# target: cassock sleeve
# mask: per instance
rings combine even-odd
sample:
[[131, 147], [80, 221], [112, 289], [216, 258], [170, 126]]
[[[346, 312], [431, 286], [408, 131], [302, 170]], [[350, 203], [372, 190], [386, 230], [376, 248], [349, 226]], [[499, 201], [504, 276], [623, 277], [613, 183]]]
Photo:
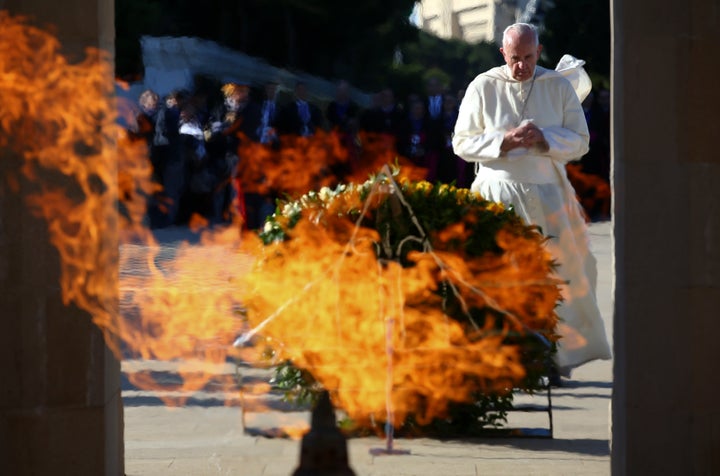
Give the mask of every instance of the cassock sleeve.
[[545, 127], [541, 128], [549, 147], [547, 154], [553, 159], [564, 163], [578, 159], [587, 153], [589, 149], [589, 134], [587, 124], [581, 104], [575, 92], [569, 82], [563, 80], [562, 87], [556, 93], [563, 105], [563, 125]]
[[491, 160], [497, 160], [501, 154], [501, 146], [504, 139], [504, 132], [499, 130], [487, 130], [482, 116], [483, 104], [483, 98], [480, 93], [480, 88], [471, 83], [461, 103], [454, 131], [452, 142], [454, 153], [466, 161], [471, 162], [481, 162]]

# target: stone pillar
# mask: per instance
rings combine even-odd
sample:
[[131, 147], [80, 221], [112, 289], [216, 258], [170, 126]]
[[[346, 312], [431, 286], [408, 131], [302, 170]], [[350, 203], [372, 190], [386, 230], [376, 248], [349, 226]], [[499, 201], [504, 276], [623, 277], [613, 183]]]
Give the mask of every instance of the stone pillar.
[[720, 475], [720, 407], [717, 396], [720, 380], [718, 349], [720, 345], [720, 138], [720, 89], [716, 87], [720, 72], [720, 63], [716, 45], [720, 44], [720, 11], [715, 0], [632, 2], [612, 1], [613, 18], [613, 112], [615, 303], [614, 339], [615, 355], [612, 430], [612, 471], [614, 475]]
[[29, 18], [34, 25], [42, 28], [49, 26], [54, 29], [61, 42], [63, 51], [73, 63], [75, 58], [82, 58], [86, 47], [98, 47], [114, 54], [114, 45], [115, 37], [114, 16], [115, 0], [65, 0], [56, 2], [45, 0], [0, 0], [0, 8], [15, 14], [23, 15]]
[[[119, 476], [124, 474], [123, 426], [119, 363], [105, 345], [102, 333], [91, 323], [91, 316], [75, 307], [63, 305], [59, 285], [59, 253], [51, 246], [44, 221], [31, 215], [25, 200], [30, 186], [22, 180], [12, 181], [7, 177], [20, 177], [20, 158], [8, 151], [0, 151], [0, 326], [0, 474], [19, 476], [28, 475]], [[114, 1], [65, 0], [56, 2], [40, 0], [0, 1], [0, 8], [31, 18], [34, 25], [41, 26], [52, 24], [66, 54], [71, 59], [82, 57], [86, 45], [111, 49], [114, 36]], [[117, 249], [117, 236], [108, 236], [106, 244], [110, 249]], [[103, 271], [117, 273], [116, 269]]]

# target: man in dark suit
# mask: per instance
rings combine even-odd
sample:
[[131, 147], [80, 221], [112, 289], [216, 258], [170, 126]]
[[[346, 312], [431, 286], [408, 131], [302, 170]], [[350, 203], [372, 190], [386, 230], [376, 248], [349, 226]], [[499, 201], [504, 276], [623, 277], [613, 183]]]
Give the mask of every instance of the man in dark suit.
[[366, 132], [388, 134], [397, 137], [402, 124], [404, 120], [404, 115], [402, 110], [397, 104], [393, 90], [390, 88], [385, 88], [376, 95], [375, 104], [361, 114], [360, 123], [360, 128]]
[[335, 98], [328, 104], [326, 111], [326, 116], [330, 127], [342, 133], [353, 134], [357, 132], [358, 123], [359, 107], [357, 103], [350, 98], [350, 84], [346, 81], [340, 81], [337, 86]]
[[426, 130], [425, 165], [428, 169], [428, 173], [427, 180], [434, 182], [438, 177], [438, 167], [441, 153], [444, 147], [445, 139], [444, 129], [445, 129], [443, 114], [444, 107], [443, 86], [439, 78], [435, 77], [430, 77], [426, 84], [426, 88], [427, 96], [425, 101], [426, 115]]
[[426, 114], [429, 119], [440, 121], [443, 111], [443, 87], [441, 81], [436, 77], [430, 77], [426, 84], [426, 91], [427, 95], [425, 103], [426, 105]]
[[276, 127], [279, 107], [277, 101], [277, 95], [278, 83], [273, 80], [265, 82], [264, 89], [264, 98], [261, 107], [261, 113], [260, 126], [258, 130], [258, 136], [261, 143], [271, 145], [277, 145], [278, 140]]
[[309, 97], [306, 84], [303, 82], [298, 82], [294, 89], [294, 100], [289, 103], [282, 108], [277, 119], [277, 125], [278, 131], [281, 135], [292, 134], [306, 137], [314, 135], [317, 129], [322, 127], [323, 121], [323, 115], [319, 107], [309, 101]]

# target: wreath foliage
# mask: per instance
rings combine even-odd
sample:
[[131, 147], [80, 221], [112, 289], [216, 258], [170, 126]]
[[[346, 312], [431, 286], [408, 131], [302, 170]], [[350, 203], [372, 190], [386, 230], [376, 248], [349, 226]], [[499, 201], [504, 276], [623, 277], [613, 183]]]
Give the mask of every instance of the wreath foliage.
[[[404, 316], [391, 332], [398, 375], [392, 381], [393, 423], [401, 434], [476, 434], [504, 424], [516, 389], [532, 392], [542, 388], [546, 367], [554, 351], [556, 316], [555, 309], [560, 300], [559, 283], [552, 275], [555, 266], [544, 246], [546, 238], [534, 227], [525, 225], [514, 211], [466, 189], [403, 178], [400, 169], [386, 170], [362, 184], [348, 184], [312, 191], [295, 200], [281, 201], [259, 235], [266, 248], [254, 278], [264, 277], [246, 300], [251, 323], [256, 326], [267, 316], [274, 313], [283, 300], [310, 301], [305, 307], [290, 309], [293, 325], [273, 323], [266, 328], [274, 361], [279, 363], [272, 382], [296, 399], [311, 398], [321, 389], [329, 389], [335, 405], [346, 412], [355, 432], [382, 431], [382, 423], [389, 419], [379, 399], [374, 407], [370, 396], [343, 390], [343, 374], [356, 371], [340, 367], [325, 372], [324, 349], [313, 344], [313, 334], [321, 332], [317, 315], [325, 305], [320, 299], [337, 292], [339, 312], [337, 338], [344, 345], [343, 354], [360, 362], [370, 354], [383, 353], [382, 334], [375, 346], [366, 336], [358, 343], [353, 338], [378, 319], [372, 291], [378, 282], [403, 282], [403, 291], [393, 296], [402, 303], [393, 311]], [[335, 287], [322, 288], [316, 275], [308, 271], [303, 288], [288, 289], [304, 268], [294, 268], [305, 260], [319, 268], [332, 267], [335, 260], [353, 264], [354, 276], [382, 277], [366, 286], [360, 278], [329, 272]], [[446, 333], [447, 349], [440, 349], [427, 334]], [[302, 342], [288, 338], [290, 328], [305, 338]], [[314, 285], [319, 288], [317, 298], [303, 295]], [[361, 316], [352, 321], [344, 321], [345, 314]], [[416, 375], [428, 371], [422, 383]], [[423, 364], [410, 363], [424, 356]], [[416, 365], [403, 375], [403, 367]], [[431, 387], [424, 380], [437, 380]]]

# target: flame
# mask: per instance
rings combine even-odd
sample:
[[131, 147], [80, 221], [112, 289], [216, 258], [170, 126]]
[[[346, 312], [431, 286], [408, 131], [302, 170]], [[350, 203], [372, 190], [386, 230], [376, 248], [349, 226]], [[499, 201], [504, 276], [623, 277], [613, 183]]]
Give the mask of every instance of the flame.
[[[38, 190], [28, 200], [35, 212], [46, 219], [52, 243], [59, 251], [61, 260], [61, 286], [65, 304], [72, 302], [91, 313], [95, 323], [112, 334], [117, 328], [114, 293], [107, 291], [118, 288], [117, 274], [113, 272], [97, 272], [97, 268], [108, 270], [117, 269], [116, 249], [102, 237], [118, 229], [117, 215], [109, 212], [115, 208], [120, 193], [116, 185], [117, 160], [115, 143], [117, 139], [112, 103], [108, 98], [112, 92], [111, 69], [108, 55], [96, 49], [88, 49], [86, 60], [70, 65], [59, 52], [60, 45], [54, 37], [25, 23], [24, 18], [11, 18], [7, 12], [0, 12], [0, 95], [3, 99], [3, 115], [0, 119], [0, 146], [24, 160], [22, 171]], [[140, 167], [134, 173], [142, 174], [144, 170]], [[127, 154], [136, 152], [128, 147]]]
[[[421, 423], [445, 414], [449, 401], [470, 401], [474, 392], [508, 392], [525, 374], [519, 347], [506, 342], [511, 334], [535, 329], [551, 335], [556, 323], [557, 283], [547, 279], [549, 262], [536, 237], [506, 230], [498, 234], [499, 254], [473, 258], [451, 250], [453, 243], [469, 239], [471, 217], [430, 237], [436, 248], [408, 254], [411, 266], [378, 258], [379, 233], [348, 220], [347, 207], [377, 207], [393, 189], [373, 195], [364, 203], [357, 192], [347, 194], [300, 220], [287, 241], [263, 246], [255, 234], [242, 234], [237, 222], [228, 228], [204, 231], [199, 245], [182, 244], [172, 257], [161, 256], [162, 247], [143, 225], [146, 197], [156, 192], [145, 145], [131, 140], [119, 124], [109, 54], [90, 48], [84, 61], [71, 65], [60, 53], [56, 38], [0, 11], [0, 93], [5, 113], [0, 119], [0, 145], [22, 160], [21, 174], [4, 178], [14, 191], [28, 182], [35, 190], [28, 199], [33, 211], [44, 218], [61, 261], [61, 285], [64, 302], [87, 310], [117, 356], [173, 361], [180, 378], [163, 398], [169, 404], [182, 404], [191, 393], [212, 384], [229, 391], [236, 387], [232, 375], [217, 373], [233, 351], [231, 343], [249, 325], [259, 330], [280, 357], [312, 371], [322, 386], [331, 390], [336, 404], [358, 422], [388, 418], [398, 425], [411, 414]], [[395, 156], [388, 137], [361, 135], [362, 151], [359, 159], [343, 148], [338, 135], [321, 133], [311, 138], [284, 138], [281, 150], [247, 142], [239, 149], [241, 181], [248, 191], [294, 196], [344, 180], [360, 182], [384, 164], [398, 162], [407, 179], [418, 179], [423, 172]], [[505, 317], [498, 321], [489, 319], [480, 325], [452, 320], [444, 311], [445, 293], [452, 293], [467, 307], [490, 307]], [[128, 375], [139, 388], [165, 388], [151, 372], [134, 372]], [[258, 359], [259, 349], [242, 349], [243, 358]], [[125, 245], [122, 257], [111, 237], [117, 234]], [[202, 230], [204, 223], [194, 220], [192, 226]], [[134, 271], [120, 276], [117, 269]]]
[[586, 214], [590, 218], [598, 217], [601, 218], [606, 218], [610, 217], [611, 200], [611, 188], [608, 182], [598, 175], [583, 172], [581, 163], [568, 163], [566, 167], [568, 178], [576, 192], [579, 200]]
[[[221, 236], [215, 235], [201, 246], [192, 246], [186, 243], [180, 245], [175, 256], [159, 265], [151, 248], [145, 245], [137, 246], [138, 258], [134, 257], [127, 247], [126, 260], [146, 259], [145, 272], [138, 273], [139, 265], [132, 265], [136, 272], [124, 277], [121, 284], [122, 298], [129, 302], [128, 306], [137, 309], [138, 315], [134, 320], [132, 314], [124, 316], [121, 338], [132, 354], [143, 359], [178, 360], [187, 364], [178, 366], [177, 371], [183, 382], [175, 389], [190, 392], [202, 389], [210, 380], [217, 380], [214, 368], [226, 362], [232, 342], [242, 326], [239, 301], [236, 295], [237, 287], [233, 282], [235, 274], [249, 268], [247, 256], [230, 252], [230, 247], [221, 243]], [[140, 388], [152, 388], [154, 382], [139, 374], [130, 374], [131, 381]], [[231, 389], [235, 383], [232, 375], [226, 375], [221, 384]], [[180, 404], [183, 400], [175, 401], [168, 399], [167, 404]], [[197, 365], [198, 361], [204, 363], [207, 369]]]
[[[131, 355], [147, 359], [180, 360], [177, 370], [183, 381], [170, 388], [184, 395], [218, 379], [213, 369], [227, 358], [232, 341], [241, 326], [229, 264], [237, 264], [236, 272], [243, 270], [243, 256], [228, 251], [239, 239], [237, 227], [203, 238], [203, 247], [180, 246], [174, 261], [160, 264], [159, 245], [143, 224], [147, 196], [158, 190], [151, 180], [151, 167], [144, 143], [133, 141], [118, 123], [117, 110], [124, 110], [113, 96], [112, 63], [107, 52], [87, 48], [85, 60], [73, 65], [62, 56], [57, 38], [27, 23], [26, 19], [0, 12], [0, 90], [4, 113], [0, 120], [0, 146], [22, 159], [21, 175], [4, 178], [17, 191], [22, 180], [33, 190], [27, 199], [32, 211], [46, 220], [51, 242], [58, 251], [61, 264], [60, 284], [65, 305], [72, 303], [88, 312], [97, 326], [103, 330], [108, 345], [119, 359]], [[139, 388], [159, 388], [151, 373], [134, 372], [128, 376]], [[128, 245], [121, 262], [113, 235]], [[127, 269], [131, 264], [138, 272], [120, 277], [117, 269]], [[188, 396], [168, 397], [167, 404], [181, 404]], [[221, 377], [221, 384], [229, 388], [234, 381], [230, 375]], [[121, 306], [130, 312], [118, 313], [118, 288]]]
[[[376, 230], [357, 225], [347, 218], [349, 210], [363, 208], [358, 189], [351, 188], [346, 193], [306, 210], [285, 241], [268, 244], [264, 257], [247, 277], [249, 293], [245, 299], [251, 324], [274, 342], [278, 360], [291, 360], [297, 367], [310, 371], [323, 388], [331, 390], [336, 404], [358, 423], [388, 419], [395, 425], [402, 424], [411, 413], [421, 425], [446, 414], [449, 402], [470, 402], [476, 392], [506, 394], [526, 375], [519, 348], [504, 341], [510, 333], [552, 330], [557, 322], [553, 309], [559, 297], [558, 281], [548, 280], [548, 255], [539, 250], [537, 235], [527, 236], [502, 229], [497, 240], [504, 253], [474, 258], [452, 251], [411, 252], [407, 258], [414, 264], [406, 267], [393, 260], [378, 260], [377, 246], [382, 240]], [[495, 320], [487, 319], [481, 328], [450, 319], [443, 310], [443, 293], [436, 287], [442, 276], [469, 307], [491, 306], [508, 316], [499, 329]], [[469, 230], [461, 223], [440, 231], [437, 243], [466, 239]], [[383, 193], [367, 199], [372, 203], [382, 203]]]
[[321, 130], [312, 136], [304, 137], [290, 135], [282, 137], [282, 147], [276, 148], [249, 141], [243, 141], [237, 154], [241, 157], [238, 174], [242, 182], [244, 191], [270, 195], [297, 197], [311, 190], [318, 190], [324, 187], [332, 187], [341, 182], [350, 182], [361, 183], [371, 174], [376, 172], [385, 164], [398, 162], [405, 178], [420, 180], [424, 175], [426, 170], [415, 166], [408, 160], [395, 154], [394, 138], [388, 135], [365, 133], [359, 133], [358, 140], [361, 145], [359, 157], [354, 157], [343, 144], [342, 135], [336, 132], [325, 132]]

